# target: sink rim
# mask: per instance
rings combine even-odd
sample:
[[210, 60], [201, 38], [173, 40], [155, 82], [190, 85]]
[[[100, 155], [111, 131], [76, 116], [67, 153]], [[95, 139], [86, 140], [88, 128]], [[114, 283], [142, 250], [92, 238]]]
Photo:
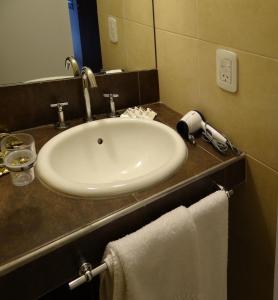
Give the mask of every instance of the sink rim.
[[[39, 152], [36, 168], [36, 173], [40, 181], [49, 188], [54, 191], [71, 197], [88, 198], [97, 198], [112, 197], [137, 191], [153, 186], [155, 184], [165, 180], [177, 170], [188, 157], [188, 150], [186, 144], [174, 129], [160, 122], [152, 120], [113, 118], [108, 118], [94, 121], [87, 123], [80, 124], [58, 134], [51, 139], [43, 146]], [[114, 182], [107, 182], [92, 184], [77, 182], [61, 177], [48, 163], [51, 156], [50, 153], [54, 146], [57, 146], [57, 142], [61, 142], [68, 137], [73, 136], [84, 129], [93, 128], [103, 125], [119, 123], [126, 123], [133, 122], [149, 124], [156, 127], [166, 131], [170, 138], [175, 142], [174, 147], [174, 153], [175, 159], [171, 159], [167, 162], [162, 164], [163, 168], [158, 168], [135, 178], [124, 180], [118, 180]]]

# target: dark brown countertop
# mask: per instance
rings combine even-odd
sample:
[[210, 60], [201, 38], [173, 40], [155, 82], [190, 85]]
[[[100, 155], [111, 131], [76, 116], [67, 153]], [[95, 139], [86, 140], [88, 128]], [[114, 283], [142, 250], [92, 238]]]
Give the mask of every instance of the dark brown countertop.
[[[169, 179], [149, 189], [116, 198], [96, 200], [97, 199], [76, 199], [60, 195], [51, 191], [44, 186], [36, 179], [30, 185], [23, 187], [16, 187], [11, 184], [9, 175], [0, 177], [0, 274], [7, 264], [36, 250], [43, 246], [48, 245], [101, 219], [141, 201], [176, 185], [188, 179], [198, 175], [216, 166], [220, 165], [225, 161], [231, 161], [235, 158], [231, 155], [223, 156], [217, 153], [210, 145], [199, 139], [197, 145], [193, 146], [187, 142], [189, 153], [188, 159], [180, 169]], [[160, 103], [147, 105], [158, 113], [157, 120], [175, 128], [177, 122], [181, 116], [164, 105]], [[33, 135], [35, 139], [37, 150], [41, 148], [44, 143], [60, 132], [51, 125], [31, 129], [24, 131]]]

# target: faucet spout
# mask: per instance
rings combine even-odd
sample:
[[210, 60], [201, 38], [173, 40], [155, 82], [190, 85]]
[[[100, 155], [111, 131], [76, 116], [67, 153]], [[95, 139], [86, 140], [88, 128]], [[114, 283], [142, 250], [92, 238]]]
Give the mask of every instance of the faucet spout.
[[72, 68], [74, 77], [76, 77], [80, 76], [80, 70], [78, 64], [76, 60], [73, 56], [70, 56], [65, 59], [65, 67], [68, 71], [70, 68], [71, 67]]
[[86, 114], [86, 121], [88, 122], [92, 120], [91, 103], [91, 99], [89, 91], [91, 89], [97, 88], [97, 83], [93, 72], [90, 68], [86, 67], [83, 67], [81, 72], [82, 78], [83, 90], [85, 102]]

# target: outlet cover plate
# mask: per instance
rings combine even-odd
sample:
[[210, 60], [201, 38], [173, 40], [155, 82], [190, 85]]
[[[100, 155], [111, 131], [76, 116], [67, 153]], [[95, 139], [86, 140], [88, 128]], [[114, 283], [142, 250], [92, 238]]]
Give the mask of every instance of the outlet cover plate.
[[221, 49], [217, 49], [216, 52], [216, 81], [219, 87], [225, 90], [233, 93], [237, 92], [238, 86], [238, 82], [237, 84], [238, 79], [237, 77], [238, 63], [237, 54], [233, 52], [227, 50]]

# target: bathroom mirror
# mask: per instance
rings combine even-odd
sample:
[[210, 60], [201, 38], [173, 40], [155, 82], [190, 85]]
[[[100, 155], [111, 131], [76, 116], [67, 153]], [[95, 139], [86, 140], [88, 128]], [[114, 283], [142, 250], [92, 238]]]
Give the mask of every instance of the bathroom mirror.
[[[130, 71], [144, 69], [152, 69], [156, 67], [155, 56], [154, 24], [153, 11], [153, 0], [97, 0], [100, 38], [102, 61], [104, 69], [114, 69], [121, 68]], [[117, 34], [114, 34], [114, 28], [116, 27]]]
[[[67, 71], [64, 66], [66, 56], [74, 55], [81, 66], [86, 65], [90, 67], [93, 60], [104, 69], [122, 69], [128, 71], [147, 69], [152, 69], [156, 67], [153, 16], [153, 0], [138, 1], [134, 0], [63, 0], [59, 1], [53, 0], [1, 0], [0, 7], [0, 36], [1, 40], [0, 49], [0, 85], [22, 83], [37, 79], [46, 80], [57, 79], [72, 75], [72, 70]], [[97, 31], [98, 36], [94, 41], [92, 37]], [[72, 14], [72, 8], [76, 8], [76, 16]], [[95, 49], [99, 49], [99, 55], [95, 53]], [[94, 5], [97, 11], [91, 10]], [[92, 38], [87, 38], [90, 33]]]

